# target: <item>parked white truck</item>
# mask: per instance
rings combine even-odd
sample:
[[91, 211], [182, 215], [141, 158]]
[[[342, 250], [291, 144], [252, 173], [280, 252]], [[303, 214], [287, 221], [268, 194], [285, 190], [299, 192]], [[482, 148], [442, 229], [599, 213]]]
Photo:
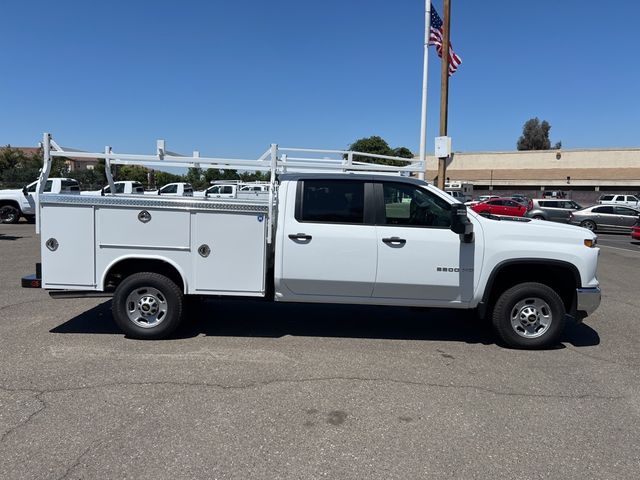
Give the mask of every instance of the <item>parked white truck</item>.
[[157, 190], [153, 190], [145, 192], [145, 194], [150, 195], [177, 196], [181, 196], [194, 197], [194, 191], [192, 186], [190, 183], [180, 182], [173, 182], [165, 185]]
[[[117, 194], [129, 195], [134, 194], [145, 194], [144, 186], [140, 182], [134, 181], [124, 180], [126, 181], [118, 181], [114, 182], [114, 192]], [[85, 191], [81, 192], [82, 195], [86, 195], [101, 196], [111, 193], [111, 185], [107, 185], [101, 189], [90, 191]]]
[[[23, 286], [47, 288], [53, 297], [111, 295], [113, 318], [127, 335], [137, 338], [162, 338], [171, 335], [183, 318], [185, 295], [261, 297], [280, 302], [363, 304], [462, 309], [475, 309], [480, 317], [489, 317], [499, 338], [508, 346], [522, 348], [550, 347], [560, 340], [568, 313], [579, 321], [594, 311], [600, 303], [600, 289], [596, 273], [599, 250], [593, 233], [583, 228], [528, 219], [487, 218], [474, 213], [445, 193], [423, 181], [390, 172], [424, 172], [422, 163], [370, 154], [357, 154], [374, 160], [380, 158], [411, 162], [405, 168], [351, 161], [354, 152], [330, 151], [348, 160], [281, 161], [281, 151], [312, 152], [300, 149], [280, 149], [275, 145], [257, 161], [157, 155], [85, 154], [106, 160], [108, 177], [111, 163], [133, 160], [156, 167], [165, 162], [170, 166], [267, 170], [271, 171], [271, 193], [265, 200], [170, 198], [147, 196], [76, 196], [44, 193], [40, 187], [38, 199], [38, 225], [41, 237], [41, 275], [23, 277]], [[46, 182], [49, 158], [66, 154], [46, 134], [44, 139], [45, 165], [40, 183]], [[328, 173], [304, 173], [310, 169]]]
[[[38, 182], [36, 181], [27, 185], [21, 189], [6, 189], [0, 190], [0, 207], [3, 211], [2, 223], [16, 223], [23, 217], [31, 221], [35, 216], [35, 203], [34, 196]], [[76, 180], [67, 178], [50, 178], [45, 181], [43, 192], [50, 193], [80, 194], [80, 185]]]
[[216, 181], [213, 185], [203, 191], [196, 192], [195, 197], [220, 198], [239, 198], [250, 199], [258, 197], [267, 197], [269, 193], [269, 185], [259, 183], [251, 184], [246, 184], [239, 182], [224, 182]]

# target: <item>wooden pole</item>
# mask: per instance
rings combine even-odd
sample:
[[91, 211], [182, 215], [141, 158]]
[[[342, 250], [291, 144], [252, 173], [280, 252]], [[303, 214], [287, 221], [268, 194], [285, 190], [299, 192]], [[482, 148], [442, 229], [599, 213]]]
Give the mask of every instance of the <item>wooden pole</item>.
[[[443, 43], [441, 69], [441, 93], [440, 116], [440, 136], [447, 136], [448, 120], [448, 98], [449, 76], [449, 62], [450, 40], [450, 0], [444, 0], [443, 9]], [[437, 187], [443, 190], [445, 186], [447, 157], [438, 159], [438, 168]]]

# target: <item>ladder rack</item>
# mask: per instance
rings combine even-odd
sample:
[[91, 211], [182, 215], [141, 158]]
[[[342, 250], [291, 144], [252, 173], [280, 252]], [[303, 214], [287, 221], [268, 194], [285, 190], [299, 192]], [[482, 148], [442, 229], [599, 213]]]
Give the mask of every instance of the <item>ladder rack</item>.
[[[110, 189], [111, 194], [115, 194], [115, 187], [110, 165], [140, 165], [154, 168], [173, 167], [209, 169], [266, 171], [270, 172], [269, 215], [269, 242], [271, 237], [274, 187], [277, 174], [289, 172], [326, 172], [379, 173], [409, 175], [413, 173], [423, 180], [425, 167], [424, 163], [413, 159], [345, 150], [337, 150], [279, 147], [275, 143], [257, 159], [249, 159], [202, 157], [197, 150], [190, 155], [184, 155], [168, 151], [164, 140], [157, 140], [155, 154], [148, 155], [117, 153], [110, 146], [106, 146], [103, 152], [89, 152], [78, 149], [59, 146], [49, 133], [44, 133], [42, 145], [43, 149], [43, 168], [39, 177], [36, 197], [43, 193], [45, 184], [50, 172], [52, 159], [56, 157], [66, 157], [100, 159], [105, 159], [105, 173]], [[376, 160], [390, 161], [400, 165], [375, 163]], [[36, 229], [39, 233], [39, 204]]]

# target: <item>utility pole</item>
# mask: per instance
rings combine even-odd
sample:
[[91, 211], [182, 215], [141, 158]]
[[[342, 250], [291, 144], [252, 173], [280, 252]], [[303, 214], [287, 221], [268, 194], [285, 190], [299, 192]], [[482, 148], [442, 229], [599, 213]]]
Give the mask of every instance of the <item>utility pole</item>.
[[430, 33], [431, 0], [425, 0], [425, 26], [423, 52], [423, 73], [422, 94], [421, 115], [420, 142], [419, 159], [422, 164], [423, 172], [419, 175], [419, 179], [424, 180], [426, 168], [426, 139], [427, 117], [427, 93], [428, 71], [428, 45]]
[[[450, 33], [450, 0], [444, 0], [443, 9], [443, 43], [441, 69], [441, 94], [440, 117], [440, 136], [447, 136], [448, 118], [448, 98], [449, 76]], [[438, 168], [437, 187], [444, 191], [445, 186], [447, 157], [438, 159]]]

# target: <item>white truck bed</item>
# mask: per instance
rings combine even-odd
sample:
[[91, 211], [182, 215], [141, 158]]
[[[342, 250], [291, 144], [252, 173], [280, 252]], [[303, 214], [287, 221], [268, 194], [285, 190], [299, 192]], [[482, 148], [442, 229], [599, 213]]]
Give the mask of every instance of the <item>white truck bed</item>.
[[[172, 264], [184, 279], [184, 294], [263, 296], [265, 291], [267, 201], [214, 200], [139, 196], [115, 196], [41, 195], [42, 230], [49, 237], [42, 239], [42, 287], [48, 289], [85, 290], [102, 290], [112, 266], [129, 258], [161, 259]], [[47, 244], [48, 238], [56, 238], [57, 245]]]

